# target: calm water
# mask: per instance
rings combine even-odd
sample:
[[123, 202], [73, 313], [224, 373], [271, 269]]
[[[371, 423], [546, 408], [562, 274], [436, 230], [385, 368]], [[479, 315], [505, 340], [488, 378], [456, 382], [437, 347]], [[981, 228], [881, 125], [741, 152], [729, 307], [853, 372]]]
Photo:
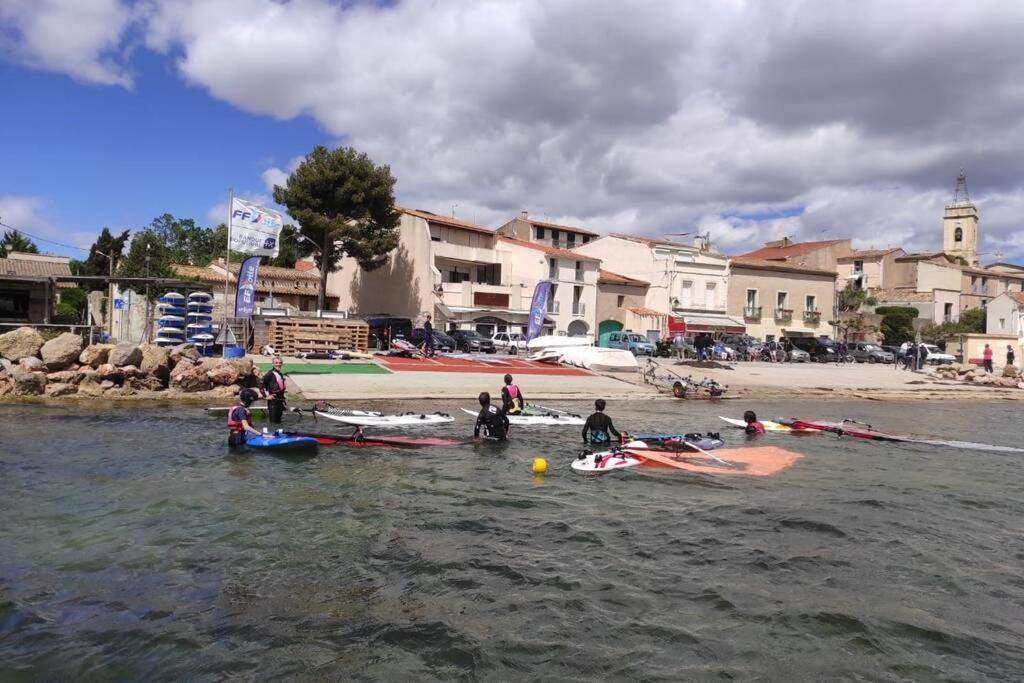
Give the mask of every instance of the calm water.
[[[106, 408], [62, 406], [1, 406], [0, 421], [0, 680], [206, 680], [270, 678], [386, 680], [1020, 680], [1024, 674], [1024, 455], [857, 442], [827, 436], [763, 438], [806, 454], [792, 470], [771, 479], [711, 478], [672, 472], [622, 472], [586, 479], [567, 469], [577, 449], [577, 431], [519, 431], [510, 445], [420, 450], [326, 448], [311, 460], [227, 455], [221, 423], [192, 408]], [[1015, 404], [864, 403], [753, 404], [760, 414], [863, 418], [879, 426], [1001, 444], [1019, 443], [1019, 409]], [[645, 402], [609, 408], [619, 426], [641, 431], [718, 428], [716, 414], [738, 414], [745, 406], [736, 401], [719, 404]], [[529, 473], [533, 456], [547, 456], [552, 470], [541, 479]], [[460, 413], [456, 424], [465, 434], [472, 426]], [[722, 432], [731, 444], [742, 444], [743, 435]], [[456, 403], [434, 407], [458, 415]]]

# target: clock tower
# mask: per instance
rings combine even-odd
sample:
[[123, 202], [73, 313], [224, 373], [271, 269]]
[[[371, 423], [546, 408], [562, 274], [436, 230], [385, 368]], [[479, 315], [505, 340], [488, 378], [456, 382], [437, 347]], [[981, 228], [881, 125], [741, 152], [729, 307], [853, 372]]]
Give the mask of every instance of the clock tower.
[[968, 266], [977, 266], [978, 214], [976, 206], [969, 200], [966, 181], [966, 173], [961, 169], [953, 197], [953, 202], [945, 206], [943, 221], [943, 251], [950, 256], [962, 259]]

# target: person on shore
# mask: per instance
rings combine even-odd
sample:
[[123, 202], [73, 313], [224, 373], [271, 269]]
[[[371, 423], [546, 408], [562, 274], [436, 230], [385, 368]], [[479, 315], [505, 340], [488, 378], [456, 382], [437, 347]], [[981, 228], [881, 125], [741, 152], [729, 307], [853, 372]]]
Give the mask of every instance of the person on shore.
[[925, 345], [923, 344], [918, 346], [917, 353], [917, 369], [921, 370], [923, 369], [928, 356], [928, 351]]
[[681, 332], [677, 332], [673, 339], [673, 343], [678, 359], [683, 360], [685, 356], [685, 348], [686, 346], [685, 337]]
[[423, 327], [424, 335], [424, 355], [429, 358], [434, 357], [435, 355], [435, 342], [433, 334], [432, 316], [428, 314], [425, 319]]
[[1012, 346], [1008, 344], [1006, 352], [1006, 366], [1015, 366], [1015, 352]]
[[746, 424], [745, 431], [747, 435], [762, 435], [766, 432], [764, 425], [758, 420], [754, 411], [746, 410], [743, 417]]
[[988, 373], [993, 373], [993, 351], [990, 347], [989, 344], [985, 344], [983, 351], [983, 358], [984, 370]]
[[522, 413], [525, 406], [525, 400], [520, 390], [517, 385], [513, 383], [513, 377], [509, 374], [504, 375], [504, 385], [501, 390], [502, 405], [503, 411], [507, 414], [517, 415]]
[[904, 370], [911, 370], [916, 362], [916, 349], [913, 343], [908, 343], [904, 353], [903, 362]]
[[228, 443], [230, 447], [244, 446], [246, 442], [245, 438], [247, 433], [259, 436], [266, 436], [252, 426], [251, 412], [249, 407], [260, 396], [254, 389], [246, 388], [239, 392], [239, 404], [231, 409], [228, 414], [227, 424], [229, 431]]
[[503, 411], [490, 403], [491, 398], [489, 392], [482, 392], [478, 398], [481, 408], [474, 429], [474, 438], [480, 438], [481, 428], [484, 433], [484, 438], [492, 440], [502, 441], [506, 440], [510, 425], [507, 417]]
[[845, 364], [847, 359], [848, 351], [848, 346], [845, 341], [841, 341], [837, 347], [837, 363], [841, 364]]
[[272, 368], [263, 377], [260, 384], [262, 395], [267, 398], [268, 418], [270, 423], [277, 424], [281, 423], [286, 401], [286, 380], [281, 370], [283, 362], [280, 356], [275, 356], [272, 361]]
[[596, 412], [589, 416], [582, 430], [582, 436], [584, 443], [601, 446], [609, 445], [612, 435], [621, 442], [622, 436], [615, 428], [610, 417], [605, 414], [606, 403], [605, 399], [596, 399], [595, 404]]
[[793, 345], [791, 340], [787, 337], [783, 337], [781, 341], [783, 351], [784, 355], [784, 359], [789, 362], [792, 362], [792, 355]]

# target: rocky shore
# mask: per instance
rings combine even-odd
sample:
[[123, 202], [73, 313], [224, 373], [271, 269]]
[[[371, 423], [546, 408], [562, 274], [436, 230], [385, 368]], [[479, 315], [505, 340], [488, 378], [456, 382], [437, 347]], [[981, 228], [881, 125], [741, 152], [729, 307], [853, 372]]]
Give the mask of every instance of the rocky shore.
[[79, 334], [63, 333], [47, 341], [35, 328], [21, 327], [0, 336], [0, 397], [169, 398], [176, 396], [195, 398], [227, 398], [235, 395], [241, 387], [256, 385], [262, 375], [249, 359], [203, 358], [190, 343], [167, 348], [147, 344], [137, 345], [129, 343], [85, 345]]

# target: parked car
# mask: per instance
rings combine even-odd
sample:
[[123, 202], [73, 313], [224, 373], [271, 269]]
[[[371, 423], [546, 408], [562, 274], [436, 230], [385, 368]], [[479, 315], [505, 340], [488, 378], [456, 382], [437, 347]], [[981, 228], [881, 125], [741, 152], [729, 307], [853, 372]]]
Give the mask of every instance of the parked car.
[[900, 360], [901, 355], [899, 346], [885, 345], [880, 345], [880, 348], [892, 354], [895, 360]]
[[[452, 352], [456, 350], [456, 343], [454, 339], [445, 333], [435, 329], [433, 333], [434, 344], [437, 351]], [[412, 343], [418, 346], [422, 346], [425, 340], [423, 328], [413, 328], [411, 339]]]
[[892, 363], [895, 359], [895, 355], [879, 346], [868, 342], [853, 342], [848, 345], [850, 355], [859, 363], [866, 362], [872, 364], [880, 362], [883, 363]]
[[399, 338], [410, 341], [412, 337], [412, 321], [408, 318], [385, 315], [370, 316], [365, 319], [369, 327], [368, 336], [368, 347], [383, 350], [389, 349], [391, 340]]
[[811, 355], [805, 351], [794, 346], [788, 353], [788, 360], [791, 362], [798, 362], [802, 363], [807, 362], [811, 362]]
[[656, 346], [644, 336], [638, 333], [622, 332], [612, 332], [607, 334], [606, 340], [604, 335], [601, 336], [604, 342], [600, 345], [610, 348], [616, 348], [630, 351], [634, 355], [638, 355], [645, 354], [653, 356], [656, 352]]
[[928, 353], [925, 362], [929, 364], [936, 365], [951, 364], [957, 361], [954, 355], [946, 353], [933, 344], [924, 343], [922, 345]]
[[492, 340], [484, 337], [474, 330], [455, 330], [450, 332], [450, 335], [455, 342], [458, 350], [467, 353], [474, 352], [495, 353], [496, 349]]
[[749, 335], [726, 334], [721, 337], [720, 341], [727, 346], [735, 350], [738, 359], [745, 360], [749, 355], [751, 351], [759, 347], [761, 343], [759, 340]]
[[810, 357], [811, 362], [833, 362], [837, 359], [834, 343], [829, 339], [817, 337], [788, 337], [787, 339], [791, 342], [792, 346], [808, 353]]
[[522, 334], [516, 333], [497, 333], [492, 336], [491, 340], [497, 350], [502, 350], [511, 354], [515, 354], [526, 349], [526, 341]]

